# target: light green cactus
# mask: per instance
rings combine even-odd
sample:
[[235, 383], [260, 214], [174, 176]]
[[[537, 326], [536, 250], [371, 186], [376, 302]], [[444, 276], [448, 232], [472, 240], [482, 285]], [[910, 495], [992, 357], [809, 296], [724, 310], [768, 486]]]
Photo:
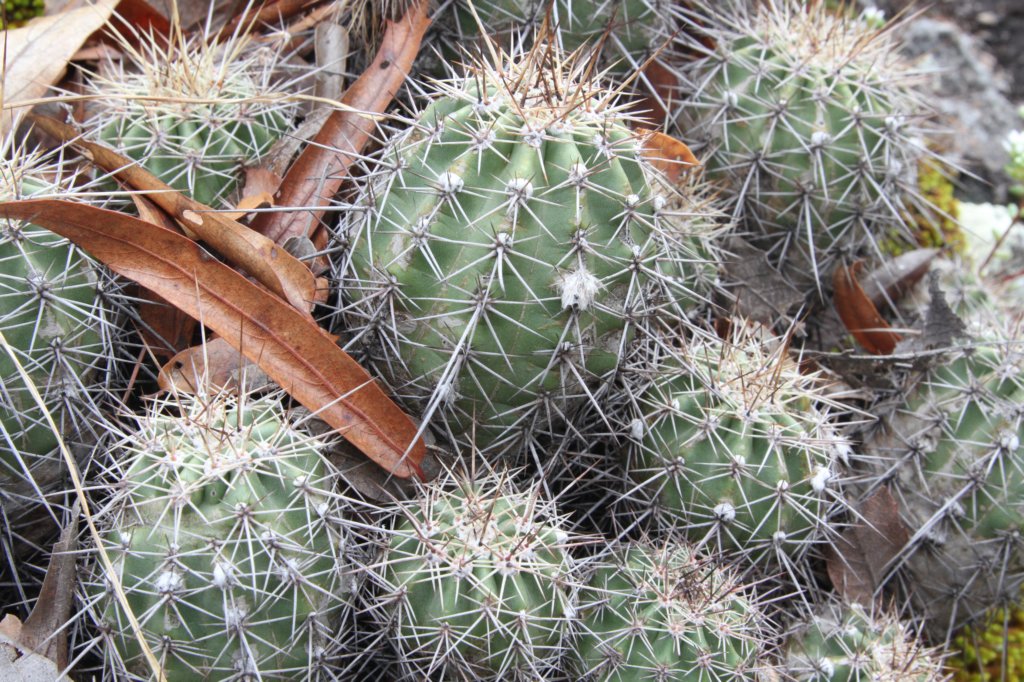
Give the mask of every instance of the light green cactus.
[[142, 49], [127, 49], [123, 60], [106, 65], [108, 69], [87, 81], [93, 114], [83, 127], [104, 143], [135, 160], [162, 181], [203, 204], [217, 208], [230, 204], [231, 195], [243, 176], [243, 166], [258, 161], [282, 135], [290, 130], [294, 106], [275, 93], [269, 80], [270, 71], [260, 55], [252, 51], [244, 37], [216, 47], [196, 40], [163, 49], [157, 42], [145, 44]]
[[861, 20], [832, 13], [821, 2], [808, 5], [797, 0], [773, 0], [755, 5], [734, 0], [724, 3], [698, 1], [696, 13], [715, 47], [696, 42], [692, 48], [705, 55], [685, 70], [692, 96], [680, 109], [679, 125], [698, 143], [695, 150], [705, 164], [708, 177], [720, 183], [744, 229], [780, 264], [814, 272], [819, 285], [840, 252], [879, 253], [877, 242], [896, 239], [915, 245], [914, 232], [906, 227], [907, 216], [943, 218], [917, 188], [917, 167], [926, 152], [922, 138], [925, 107], [914, 86], [913, 73], [901, 64], [891, 30], [880, 31]]
[[508, 679], [543, 679], [557, 668], [575, 612], [576, 590], [576, 563], [571, 554], [572, 540], [550, 501], [544, 499], [539, 489], [519, 490], [507, 477], [485, 476], [473, 480], [450, 474], [422, 489], [422, 496], [402, 505], [379, 569], [375, 573], [380, 586], [371, 613], [395, 649], [404, 679], [427, 679], [436, 674], [445, 679], [503, 680]]
[[582, 591], [570, 666], [585, 679], [603, 682], [639, 682], [643, 680], [661, 680], [665, 682], [729, 682], [761, 679], [766, 637], [765, 620], [756, 602], [741, 592], [741, 586], [731, 574], [698, 557], [689, 546], [669, 544], [656, 546], [637, 544], [615, 547], [602, 556]]
[[782, 672], [787, 680], [798, 682], [941, 682], [949, 678], [938, 653], [927, 648], [910, 629], [893, 616], [882, 613], [872, 613], [859, 605], [845, 606], [831, 604], [797, 626], [784, 645]]
[[632, 487], [626, 506], [639, 502], [639, 514], [651, 515], [658, 526], [675, 528], [689, 540], [716, 551], [742, 552], [758, 563], [793, 565], [816, 543], [828, 540], [833, 531], [830, 519], [842, 504], [836, 485], [842, 463], [851, 447], [838, 430], [835, 417], [844, 411], [824, 390], [829, 386], [822, 377], [803, 373], [785, 354], [785, 345], [761, 327], [746, 327], [738, 320], [729, 339], [696, 339], [680, 350], [671, 349], [652, 359], [652, 369], [642, 369], [647, 387], [639, 389], [623, 428], [631, 446], [625, 450], [626, 468]]
[[[151, 673], [125, 610], [114, 594], [112, 582], [118, 580], [150, 650], [161, 664], [168, 681], [224, 678], [317, 680], [337, 648], [334, 637], [357, 583], [352, 564], [357, 536], [341, 498], [333, 491], [336, 475], [321, 453], [322, 443], [290, 425], [277, 398], [247, 399], [225, 395], [205, 400], [184, 397], [153, 406], [112, 455], [110, 484], [115, 492], [98, 520], [104, 546], [114, 565], [114, 574], [107, 574], [97, 561], [88, 588], [112, 673], [147, 676]], [[180, 416], [165, 416], [163, 407], [180, 409]]]
[[557, 425], [610, 381], [625, 347], [661, 310], [679, 315], [708, 296], [715, 269], [705, 255], [713, 214], [702, 195], [687, 188], [675, 191], [665, 183], [610, 93], [575, 80], [579, 73], [565, 70], [549, 52], [536, 51], [498, 66], [481, 68], [454, 82], [444, 83], [410, 129], [391, 140], [357, 205], [363, 211], [348, 224], [349, 255], [341, 265], [350, 349], [364, 352], [398, 395], [416, 403], [416, 409], [452, 438], [469, 441], [486, 453], [516, 454], [537, 431]]

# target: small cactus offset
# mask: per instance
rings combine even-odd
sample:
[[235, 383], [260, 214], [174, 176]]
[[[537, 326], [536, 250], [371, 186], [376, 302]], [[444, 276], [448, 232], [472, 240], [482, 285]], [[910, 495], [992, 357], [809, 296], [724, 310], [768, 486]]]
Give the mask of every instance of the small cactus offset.
[[372, 573], [380, 584], [377, 597], [371, 609], [380, 630], [396, 650], [403, 679], [418, 680], [438, 675], [440, 679], [541, 680], [554, 671], [563, 654], [570, 623], [575, 615], [576, 590], [576, 563], [570, 552], [572, 544], [552, 503], [543, 498], [539, 488], [520, 491], [506, 473], [470, 479], [453, 474], [425, 488], [424, 497], [403, 505], [380, 564]]
[[913, 602], [928, 619], [929, 630], [943, 637], [959, 624], [978, 618], [992, 607], [1011, 603], [1024, 580], [1024, 553], [1018, 538], [1024, 482], [1024, 348], [1012, 335], [997, 342], [993, 332], [989, 342], [969, 344], [914, 380], [904, 397], [880, 419], [879, 425], [866, 436], [862, 456], [857, 458], [867, 484], [887, 483], [898, 501], [901, 516], [912, 537], [899, 561]]
[[634, 486], [631, 501], [663, 527], [674, 527], [691, 541], [715, 551], [741, 552], [757, 562], [786, 566], [802, 558], [814, 543], [827, 540], [833, 531], [830, 520], [842, 500], [836, 487], [840, 466], [849, 451], [848, 441], [837, 430], [833, 408], [839, 409], [820, 377], [801, 374], [797, 364], [786, 356], [785, 344], [763, 329], [736, 322], [729, 340], [696, 340], [653, 361], [654, 372], [639, 390], [624, 428], [630, 444], [626, 451], [626, 470]]
[[292, 125], [293, 106], [273, 93], [270, 70], [259, 54], [248, 48], [244, 37], [219, 46], [193, 41], [163, 49], [156, 42], [145, 43], [140, 50], [128, 49], [124, 60], [103, 65], [107, 68], [87, 81], [93, 113], [84, 128], [107, 145], [138, 162], [160, 180], [205, 205], [220, 208], [229, 202], [242, 176], [243, 165], [259, 160]]
[[941, 682], [949, 678], [936, 651], [928, 649], [909, 629], [893, 616], [881, 613], [873, 613], [859, 605], [843, 606], [831, 604], [797, 626], [784, 645], [782, 672], [787, 680], [795, 682]]
[[248, 399], [223, 395], [212, 399], [178, 398], [179, 416], [165, 416], [157, 405], [139, 419], [138, 431], [126, 435], [112, 457], [110, 482], [115, 492], [98, 521], [104, 547], [113, 564], [114, 574], [107, 574], [98, 560], [87, 590], [113, 675], [150, 675], [149, 665], [112, 582], [118, 581], [146, 642], [170, 682], [205, 679], [317, 679], [339, 645], [333, 638], [355, 587], [350, 563], [358, 545], [341, 498], [334, 492], [335, 474], [320, 452], [323, 444], [291, 425], [276, 398]]
[[[7, 347], [0, 349], [0, 496], [4, 536], [14, 538], [16, 556], [45, 547], [44, 536], [57, 532], [57, 525], [43, 520], [54, 515], [46, 504], [59, 504], [58, 497], [43, 498], [63, 490], [66, 469], [59, 445], [61, 437], [71, 447], [93, 440], [92, 424], [101, 421], [97, 404], [104, 380], [98, 375], [106, 367], [110, 356], [109, 333], [114, 317], [102, 301], [99, 269], [70, 242], [43, 228], [22, 221], [2, 220], [0, 224], [0, 327]], [[0, 201], [65, 194], [66, 169], [17, 146], [9, 136], [0, 146]], [[37, 402], [32, 388], [40, 395], [46, 412]], [[54, 421], [56, 432], [46, 419], [47, 411]]]
[[586, 679], [598, 682], [639, 682], [643, 680], [660, 680], [666, 682], [735, 682], [761, 679], [767, 629], [756, 601], [741, 592], [742, 585], [728, 572], [700, 559], [690, 547], [670, 543], [663, 545], [630, 544], [611, 548], [597, 563], [597, 567], [581, 591], [579, 614], [570, 665]]
[[916, 170], [926, 152], [921, 141], [924, 108], [912, 86], [911, 73], [901, 65], [889, 31], [880, 32], [861, 21], [832, 13], [821, 3], [771, 0], [751, 8], [738, 0], [723, 3], [698, 2], [698, 17], [716, 46], [711, 50], [698, 44], [692, 48], [706, 55], [686, 70], [692, 97], [681, 109], [680, 124], [698, 143], [695, 152], [704, 160], [709, 178], [720, 182], [742, 224], [777, 263], [790, 265], [793, 272], [813, 270], [820, 281], [839, 252], [879, 252], [877, 242], [897, 237], [912, 245], [916, 240], [904, 223], [909, 207], [930, 216], [928, 204], [918, 193]]
[[594, 395], [615, 373], [624, 348], [659, 308], [691, 306], [707, 297], [713, 268], [704, 255], [713, 215], [700, 193], [672, 190], [644, 154], [642, 141], [627, 126], [630, 120], [602, 87], [578, 81], [576, 67], [562, 65], [550, 48], [536, 48], [527, 55], [473, 70], [464, 78], [442, 84], [412, 127], [389, 142], [375, 177], [366, 186], [347, 227], [348, 251], [341, 268], [351, 349], [364, 352], [399, 397], [415, 402], [420, 413], [455, 441], [475, 430], [475, 445], [488, 455], [516, 455], [539, 429], [556, 425]]

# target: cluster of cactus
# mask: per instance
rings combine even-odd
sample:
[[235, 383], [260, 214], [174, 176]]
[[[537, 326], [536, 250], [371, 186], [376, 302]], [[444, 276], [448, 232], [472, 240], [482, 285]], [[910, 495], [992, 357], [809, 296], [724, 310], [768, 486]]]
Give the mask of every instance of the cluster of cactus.
[[904, 240], [914, 244], [913, 236], [904, 224], [903, 210], [917, 202], [917, 163], [926, 154], [920, 135], [922, 107], [909, 83], [912, 74], [902, 66], [890, 38], [892, 31], [882, 32], [829, 11], [823, 4], [775, 0], [751, 8], [744, 2], [698, 3], [697, 17], [714, 39], [713, 49], [696, 42], [693, 48], [704, 55], [685, 71], [691, 96], [679, 110], [680, 127], [694, 140], [709, 177], [720, 182], [743, 226], [777, 263], [828, 274], [837, 254], [877, 250], [877, 239], [899, 230]]
[[611, 548], [600, 560], [581, 593], [578, 622], [572, 652], [572, 668], [585, 678], [606, 682], [627, 682], [633, 680], [669, 680], [681, 682], [721, 682], [759, 679], [765, 668], [766, 633], [765, 620], [756, 601], [741, 591], [742, 586], [730, 573], [698, 557], [689, 546], [671, 543], [663, 545], [630, 544]]
[[407, 679], [428, 679], [437, 674], [444, 679], [543, 679], [559, 664], [576, 608], [576, 562], [572, 554], [573, 543], [552, 503], [544, 498], [539, 488], [523, 491], [503, 476], [464, 478], [452, 474], [449, 479], [432, 483], [419, 499], [403, 505], [374, 577], [379, 584], [378, 595], [370, 611], [397, 651], [400, 668]]
[[941, 636], [965, 621], [976, 619], [993, 606], [1011, 601], [1024, 581], [1024, 555], [1017, 537], [1021, 523], [1020, 502], [1024, 484], [1024, 347], [1011, 340], [970, 343], [916, 380], [904, 396], [866, 437], [860, 462], [866, 482], [888, 484], [899, 503], [900, 514], [910, 533], [910, 540], [897, 564], [907, 579], [911, 599], [931, 621], [929, 627]]
[[680, 308], [706, 298], [713, 269], [704, 256], [711, 215], [697, 190], [673, 190], [643, 153], [643, 142], [626, 126], [631, 120], [615, 105], [612, 93], [577, 80], [578, 68], [561, 66], [547, 53], [536, 49], [524, 57], [474, 69], [463, 78], [443, 84], [412, 126], [392, 139], [380, 160], [379, 171], [365, 186], [347, 230], [348, 250], [342, 267], [350, 350], [360, 350], [399, 395], [458, 442], [472, 432], [475, 446], [489, 453], [515, 455], [537, 431], [555, 427], [615, 376], [623, 350], [661, 307]]
[[1024, 610], [1019, 601], [1010, 607], [996, 609], [990, 616], [967, 628], [954, 639], [952, 644], [953, 654], [949, 661], [949, 666], [955, 670], [954, 682], [1021, 682], [1024, 678]]
[[940, 682], [947, 679], [942, 662], [935, 652], [926, 648], [917, 636], [893, 616], [882, 613], [873, 613], [859, 605], [842, 607], [836, 604], [829, 604], [818, 613], [802, 621], [787, 638], [784, 648], [782, 669], [787, 679], [796, 682]]
[[[89, 425], [98, 416], [96, 385], [104, 383], [96, 376], [108, 359], [109, 316], [101, 299], [100, 274], [94, 264], [70, 242], [32, 223], [5, 219], [0, 224], [0, 324], [4, 341], [0, 354], [0, 476], [4, 545], [13, 540], [13, 555], [23, 557], [58, 529], [46, 504], [58, 506], [62, 498], [48, 496], [62, 492], [66, 471], [59, 445], [62, 439], [69, 445], [87, 445]], [[66, 175], [60, 165], [25, 150], [8, 137], [2, 146], [0, 162], [0, 200], [61, 194]], [[46, 415], [53, 419], [55, 431]]]
[[626, 449], [626, 471], [633, 485], [631, 496], [662, 526], [674, 527], [692, 541], [718, 550], [739, 551], [757, 558], [768, 555], [782, 563], [802, 557], [814, 543], [829, 539], [830, 519], [842, 500], [835, 484], [850, 448], [830, 414], [830, 399], [820, 378], [803, 373], [785, 353], [785, 345], [763, 329], [736, 323], [729, 339], [694, 339], [681, 350], [675, 349], [645, 362], [646, 386], [641, 386], [625, 426], [631, 446]]
[[220, 46], [199, 41], [183, 41], [164, 49], [159, 42], [146, 43], [139, 49], [125, 49], [129, 59], [104, 64], [106, 68], [87, 81], [93, 112], [85, 126], [104, 143], [132, 159], [168, 185], [215, 209], [231, 203], [232, 193], [239, 185], [244, 165], [257, 162], [291, 126], [294, 106], [273, 93], [270, 70], [242, 38]]
[[205, 679], [313, 679], [334, 654], [340, 619], [347, 617], [356, 580], [350, 565], [359, 546], [342, 497], [333, 491], [336, 474], [321, 452], [322, 443], [291, 425], [277, 397], [247, 399], [224, 395], [208, 401], [184, 396], [156, 403], [112, 451], [108, 482], [114, 493], [97, 518], [103, 549], [111, 561], [112, 573], [97, 559], [86, 589], [92, 613], [105, 640], [108, 667], [114, 676], [152, 674], [143, 641], [169, 681]]

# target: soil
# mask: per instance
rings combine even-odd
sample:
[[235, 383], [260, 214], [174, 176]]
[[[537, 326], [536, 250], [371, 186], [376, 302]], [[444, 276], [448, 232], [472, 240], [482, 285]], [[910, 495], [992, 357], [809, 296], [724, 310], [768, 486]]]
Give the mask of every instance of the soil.
[[1024, 40], [1024, 0], [933, 0], [928, 4], [913, 0], [875, 0], [875, 4], [891, 17], [902, 11], [922, 11], [926, 14], [953, 20], [964, 30], [975, 36], [994, 57], [1007, 78], [1009, 89], [1007, 93], [1010, 100], [1017, 103], [1024, 103], [1024, 50], [1021, 45]]

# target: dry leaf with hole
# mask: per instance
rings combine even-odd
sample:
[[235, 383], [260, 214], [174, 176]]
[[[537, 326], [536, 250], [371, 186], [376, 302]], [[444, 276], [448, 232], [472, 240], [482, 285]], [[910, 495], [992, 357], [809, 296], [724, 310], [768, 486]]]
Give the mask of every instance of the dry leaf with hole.
[[271, 385], [271, 380], [255, 363], [244, 357], [224, 339], [218, 337], [198, 346], [185, 349], [174, 356], [161, 369], [157, 380], [160, 388], [167, 391], [201, 395], [227, 390], [248, 393]]
[[208, 327], [259, 366], [290, 395], [338, 431], [363, 452], [394, 475], [405, 478], [421, 473], [420, 463], [425, 455], [425, 444], [412, 420], [393, 403], [363, 368], [338, 346], [334, 337], [320, 329], [311, 318], [204, 253], [196, 243], [175, 232], [118, 212], [54, 199], [0, 203], [0, 217], [30, 221], [71, 240], [115, 272], [133, 280], [155, 292]]
[[108, 21], [119, 0], [98, 0], [94, 4], [43, 17], [24, 27], [3, 32], [6, 62], [0, 85], [4, 110], [0, 114], [0, 137], [6, 134], [12, 124], [14, 116], [25, 112], [17, 110], [18, 104], [29, 105], [46, 96], [51, 86], [63, 76], [69, 61], [88, 39]]

